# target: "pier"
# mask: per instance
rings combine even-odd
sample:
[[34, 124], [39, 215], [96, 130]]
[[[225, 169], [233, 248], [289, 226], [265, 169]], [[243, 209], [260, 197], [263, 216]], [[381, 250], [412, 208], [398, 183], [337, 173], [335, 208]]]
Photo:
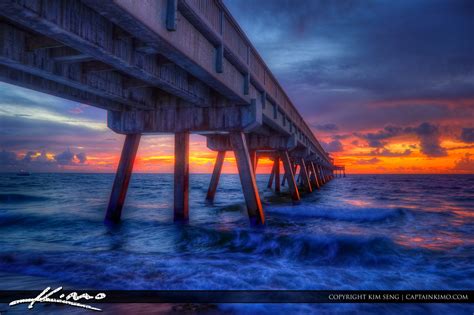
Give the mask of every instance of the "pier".
[[[185, 223], [189, 218], [189, 137], [191, 133], [206, 136], [208, 148], [218, 153], [206, 198], [210, 203], [214, 200], [226, 152], [234, 152], [250, 223], [257, 225], [265, 224], [265, 216], [256, 183], [256, 172], [259, 158], [269, 158], [274, 162], [267, 186], [278, 192], [286, 185], [293, 202], [299, 202], [301, 194], [317, 190], [334, 178], [336, 173], [345, 176], [345, 167], [335, 165], [333, 160], [322, 147], [305, 121], [221, 0], [166, 0], [144, 1], [122, 0], [0, 0], [0, 81], [24, 87], [107, 110], [107, 126], [115, 132], [126, 136], [105, 217], [107, 222], [116, 223], [120, 220], [141, 135], [175, 134], [174, 201], [174, 220]], [[280, 166], [285, 171], [280, 175]]]

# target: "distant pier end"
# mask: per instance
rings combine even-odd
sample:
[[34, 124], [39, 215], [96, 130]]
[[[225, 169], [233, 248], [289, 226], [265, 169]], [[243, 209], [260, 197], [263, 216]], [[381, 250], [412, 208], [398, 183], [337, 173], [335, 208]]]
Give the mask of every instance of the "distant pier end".
[[187, 221], [189, 217], [188, 205], [189, 187], [189, 133], [206, 135], [208, 148], [219, 152], [206, 199], [211, 203], [214, 199], [226, 150], [234, 152], [251, 224], [264, 224], [265, 217], [256, 183], [256, 170], [259, 157], [268, 157], [274, 161], [268, 187], [280, 191], [280, 163], [284, 170], [283, 185], [288, 185], [292, 200], [297, 203], [300, 199], [300, 189], [309, 192], [319, 189], [338, 174], [345, 177], [345, 166], [337, 166], [320, 144], [306, 123], [235, 20], [220, 0], [167, 0], [145, 1], [119, 0], [60, 0], [54, 1], [0, 0], [0, 81], [6, 82], [108, 110], [107, 125], [113, 131], [126, 136], [106, 215], [106, 222], [119, 222], [141, 135], [163, 133], [175, 133], [174, 215], [176, 221]]

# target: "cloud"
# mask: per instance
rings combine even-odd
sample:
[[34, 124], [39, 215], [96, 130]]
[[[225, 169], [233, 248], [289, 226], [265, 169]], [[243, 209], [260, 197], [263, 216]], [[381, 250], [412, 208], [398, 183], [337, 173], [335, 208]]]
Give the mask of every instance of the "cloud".
[[466, 153], [464, 157], [463, 157], [459, 160], [456, 161], [454, 166], [453, 169], [454, 170], [463, 172], [474, 173], [474, 159], [471, 159], [471, 156], [474, 156], [473, 154]]
[[17, 159], [16, 153], [3, 150], [0, 153], [0, 165], [7, 166], [13, 165], [16, 163]]
[[[372, 152], [388, 156], [393, 156], [391, 152], [384, 148], [387, 144], [387, 140], [399, 136], [409, 134], [413, 134], [418, 137], [420, 150], [423, 154], [429, 157], [442, 157], [447, 155], [447, 150], [440, 145], [440, 134], [439, 127], [428, 122], [424, 122], [415, 127], [407, 127], [403, 128], [399, 126], [387, 126], [383, 129], [378, 131], [364, 134], [359, 133], [355, 133], [356, 136], [366, 140], [370, 147], [377, 148]], [[402, 155], [408, 155], [412, 152], [409, 149], [402, 153]], [[400, 154], [395, 154], [395, 156], [402, 156]]]
[[440, 142], [440, 137], [439, 128], [436, 126], [427, 122], [425, 122], [414, 128], [409, 127], [404, 130], [407, 132], [411, 132], [415, 133], [418, 137], [420, 141], [420, 148], [421, 152], [427, 156], [432, 157], [442, 157], [447, 155], [447, 152], [445, 148], [441, 147]]
[[316, 129], [320, 131], [325, 131], [327, 132], [336, 131], [338, 130], [338, 126], [336, 124], [332, 123], [329, 123], [325, 124], [320, 124], [315, 126]]
[[366, 140], [367, 140], [368, 144], [370, 147], [379, 148], [384, 147], [387, 143], [381, 140], [386, 140], [395, 137], [403, 133], [403, 128], [402, 128], [398, 126], [387, 126], [382, 130], [377, 131], [379, 132], [374, 133], [360, 134], [356, 133], [356, 136], [360, 137]]
[[463, 128], [461, 133], [460, 138], [463, 142], [470, 143], [474, 143], [474, 128]]
[[343, 147], [342, 143], [338, 140], [333, 140], [332, 142], [326, 143], [322, 142], [323, 147], [324, 147], [327, 152], [339, 152], [343, 151]]
[[87, 161], [87, 157], [85, 153], [83, 152], [76, 154], [76, 157], [79, 162], [79, 163], [83, 164]]
[[17, 171], [20, 169], [26, 169], [32, 171], [52, 171], [50, 172], [61, 170], [63, 166], [75, 166], [84, 165], [87, 160], [87, 155], [83, 152], [75, 154], [69, 149], [55, 155], [49, 154], [44, 150], [40, 152], [33, 151], [29, 151], [22, 157], [12, 151], [2, 150], [0, 153], [0, 172], [6, 172]]
[[385, 149], [378, 149], [371, 151], [370, 155], [375, 156], [394, 157], [401, 157], [408, 156], [413, 152], [409, 149], [407, 149], [401, 152], [395, 152], [388, 150], [390, 149], [383, 148]]
[[362, 165], [371, 165], [376, 164], [380, 162], [381, 162], [381, 160], [377, 158], [373, 158], [371, 159], [360, 159], [355, 162], [355, 164]]
[[70, 149], [68, 149], [63, 152], [59, 154], [54, 156], [54, 158], [60, 166], [61, 165], [69, 165], [73, 164], [74, 160], [74, 153], [71, 152]]

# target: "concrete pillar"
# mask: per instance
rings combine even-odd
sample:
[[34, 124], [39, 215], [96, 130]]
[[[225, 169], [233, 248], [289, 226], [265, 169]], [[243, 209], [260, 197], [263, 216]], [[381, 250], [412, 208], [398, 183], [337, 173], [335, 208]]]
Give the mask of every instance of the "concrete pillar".
[[265, 219], [259, 195], [253, 166], [252, 165], [249, 152], [246, 141], [245, 136], [243, 132], [232, 132], [230, 135], [231, 144], [234, 151], [242, 187], [242, 188], [246, 202], [248, 213], [251, 224], [260, 225], [265, 223]]
[[276, 155], [278, 156], [275, 156], [275, 167], [276, 165], [275, 172], [275, 192], [280, 192], [280, 156]]
[[214, 168], [210, 183], [207, 194], [206, 199], [207, 201], [212, 202], [213, 202], [220, 177], [221, 172], [226, 152], [227, 151], [218, 151]]
[[300, 197], [298, 189], [296, 184], [292, 166], [287, 151], [281, 151], [280, 153], [280, 157], [283, 163], [283, 164], [285, 171], [285, 176], [288, 182], [289, 190], [291, 194], [292, 200], [296, 202], [300, 200]]
[[256, 170], [258, 161], [257, 152], [256, 150], [250, 150], [249, 152], [251, 163], [255, 174]]
[[312, 188], [307, 170], [306, 164], [304, 159], [302, 157], [300, 160], [300, 169], [301, 167], [300, 173], [301, 179], [303, 183], [303, 185], [306, 189], [308, 192], [312, 192]]
[[318, 189], [320, 189], [320, 185], [321, 186], [319, 181], [315, 167], [313, 162], [311, 161], [309, 166], [310, 166], [312, 176], [311, 177], [313, 182], [313, 186], [314, 186]]
[[106, 214], [105, 221], [107, 223], [116, 223], [120, 222], [122, 209], [124, 204], [130, 180], [134, 162], [138, 148], [141, 136], [140, 134], [128, 134], [125, 138], [124, 144], [112, 189]]
[[180, 132], [175, 134], [175, 154], [174, 177], [174, 222], [187, 222], [189, 219], [189, 132]]
[[270, 175], [269, 180], [267, 186], [267, 188], [271, 189], [272, 187], [275, 175], [275, 173], [276, 161], [274, 161]]
[[[293, 174], [295, 175], [297, 170], [297, 164], [293, 162], [291, 162], [291, 166], [293, 170]], [[286, 170], [282, 180], [281, 185], [284, 186], [285, 186], [287, 176], [286, 174]]]
[[318, 164], [317, 166], [317, 170], [321, 180], [322, 185], [326, 184], [327, 181], [326, 180], [324, 176], [323, 171], [321, 165]]

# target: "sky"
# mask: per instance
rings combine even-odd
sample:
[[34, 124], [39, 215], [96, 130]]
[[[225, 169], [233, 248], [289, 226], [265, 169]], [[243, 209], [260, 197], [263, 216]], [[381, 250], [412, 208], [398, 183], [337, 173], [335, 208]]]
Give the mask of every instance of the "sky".
[[[348, 173], [474, 173], [474, 5], [474, 1], [446, 0], [393, 1], [299, 0], [223, 0], [285, 90], [325, 149], [335, 158], [336, 163], [345, 165]], [[106, 129], [106, 111], [97, 108], [72, 102], [0, 82], [0, 171], [16, 171], [23, 169], [35, 172], [114, 172], [117, 166], [124, 137]], [[134, 170], [140, 172], [173, 172], [173, 135], [150, 135], [142, 137]], [[200, 173], [211, 172], [216, 153], [206, 149], [204, 136], [192, 135], [190, 152], [191, 172]], [[235, 173], [235, 162], [231, 153], [227, 155], [223, 172]], [[270, 171], [271, 161], [259, 161], [258, 173]]]

